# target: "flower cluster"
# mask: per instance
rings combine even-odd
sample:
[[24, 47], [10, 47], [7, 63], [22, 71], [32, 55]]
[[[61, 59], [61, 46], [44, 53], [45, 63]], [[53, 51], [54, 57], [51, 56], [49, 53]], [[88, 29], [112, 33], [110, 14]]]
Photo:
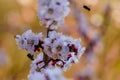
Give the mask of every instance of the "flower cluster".
[[[27, 56], [33, 60], [33, 56], [35, 51], [36, 52], [36, 51], [40, 51], [39, 47], [40, 45], [39, 44], [41, 44], [42, 43], [42, 33], [40, 33], [36, 35], [31, 30], [29, 30], [25, 32], [20, 36], [20, 35], [17, 35], [15, 36], [15, 40], [16, 40], [17, 45], [19, 46], [20, 49], [24, 49], [27, 50], [29, 54]], [[39, 46], [38, 45], [39, 45]]]
[[46, 24], [46, 27], [52, 29], [56, 29], [61, 26], [61, 24], [65, 23], [64, 22], [65, 15], [66, 16], [67, 16], [70, 10], [68, 6], [69, 6], [69, 4], [68, 0], [37, 0], [39, 1], [38, 4], [38, 16], [40, 19], [42, 23]]
[[[50, 31], [47, 38], [43, 38], [43, 37], [42, 33], [40, 33], [37, 35], [36, 35], [30, 30], [27, 31], [20, 36], [21, 35], [17, 35], [15, 38], [18, 45], [20, 49], [24, 49], [28, 51], [29, 54], [31, 54], [31, 56], [34, 56], [34, 54], [36, 51], [40, 52], [40, 48], [44, 50], [42, 51], [44, 52], [39, 55], [38, 56], [33, 62], [32, 65], [33, 67], [31, 68], [36, 68], [33, 70], [39, 69], [37, 68], [41, 69], [44, 65], [52, 67], [57, 67], [55, 66], [62, 68], [64, 70], [65, 70], [72, 64], [70, 63], [74, 63], [78, 62], [78, 60], [82, 54], [85, 48], [80, 45], [80, 39], [74, 39], [70, 37], [65, 36], [61, 33], [59, 33], [55, 31]], [[44, 57], [43, 53], [50, 59], [47, 60], [47, 65], [44, 61]], [[33, 57], [27, 56], [29, 57], [33, 60]]]
[[15, 37], [17, 44], [18, 45], [20, 49], [25, 49], [29, 52], [27, 53], [30, 53], [32, 56], [36, 50], [35, 46], [36, 48], [37, 44], [38, 46], [39, 44], [42, 40], [42, 33], [40, 33], [36, 35], [30, 30], [29, 30], [25, 32], [20, 36], [21, 35], [16, 35]]
[[44, 69], [40, 72], [29, 73], [31, 74], [28, 76], [28, 78], [30, 80], [66, 80], [65, 77], [64, 77], [62, 72], [61, 69], [60, 69], [56, 67], [57, 68], [48, 68]]
[[[36, 34], [29, 30], [25, 32], [21, 35], [16, 35], [15, 38], [16, 42], [20, 49], [26, 50], [28, 51], [28, 55], [27, 55], [32, 61], [33, 59], [31, 66], [30, 73], [28, 77], [29, 80], [65, 80], [65, 79], [62, 74], [62, 72], [67, 70], [72, 64], [73, 63], [77, 63], [83, 53], [85, 49], [85, 48], [80, 45], [80, 39], [74, 39], [71, 37], [64, 36], [62, 33], [59, 33], [55, 31], [62, 23], [63, 25], [64, 17], [68, 15], [69, 11], [69, 6], [68, 8], [69, 3], [68, 0], [39, 0], [39, 10], [38, 14], [40, 19], [42, 22], [42, 23], [46, 24], [47, 30], [47, 37], [44, 37], [44, 35], [42, 33]], [[34, 55], [36, 51], [39, 52], [38, 56], [36, 57], [34, 57]]]
[[67, 66], [71, 64], [71, 63], [75, 63], [79, 61], [78, 60], [83, 52], [84, 50], [84, 48], [78, 43], [80, 43], [80, 39], [74, 39], [70, 37], [65, 36], [61, 33], [57, 33], [56, 31], [52, 31], [49, 33], [49, 37], [45, 39], [44, 39], [43, 43], [44, 42], [43, 46], [44, 48], [44, 52], [51, 58], [50, 63], [49, 65], [52, 66], [59, 66], [64, 69], [68, 69], [66, 68], [70, 66]]

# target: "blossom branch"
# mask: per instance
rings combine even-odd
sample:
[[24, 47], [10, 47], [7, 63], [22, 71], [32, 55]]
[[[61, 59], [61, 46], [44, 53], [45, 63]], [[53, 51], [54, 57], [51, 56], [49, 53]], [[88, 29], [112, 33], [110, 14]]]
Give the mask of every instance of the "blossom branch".
[[[70, 12], [68, 0], [38, 0], [38, 16], [40, 19], [42, 23], [46, 25], [47, 33], [47, 37], [45, 38], [44, 39], [42, 33], [35, 34], [30, 30], [29, 30], [25, 32], [21, 35], [17, 35], [15, 39], [16, 39], [17, 45], [18, 45], [20, 49], [27, 50], [29, 54], [27, 55], [32, 61], [33, 59], [31, 66], [30, 73], [28, 77], [29, 80], [64, 80], [66, 79], [62, 76], [62, 72], [68, 70], [66, 69], [72, 65], [72, 63], [77, 63], [83, 53], [85, 49], [84, 47], [80, 45], [80, 39], [74, 39], [71, 37], [64, 36], [62, 33], [55, 32], [57, 31], [54, 31], [64, 23], [64, 19], [68, 14]], [[34, 57], [35, 52], [40, 52], [40, 49], [42, 49], [41, 53], [34, 59], [33, 57]], [[59, 70], [59, 74], [58, 72]]]

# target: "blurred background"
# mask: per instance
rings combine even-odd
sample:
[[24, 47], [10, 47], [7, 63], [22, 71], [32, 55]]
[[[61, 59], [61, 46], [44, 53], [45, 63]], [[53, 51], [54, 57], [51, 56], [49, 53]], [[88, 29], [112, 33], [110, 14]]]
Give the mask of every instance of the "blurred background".
[[[70, 13], [66, 18], [66, 23], [59, 28], [58, 32], [62, 32], [66, 35], [71, 36], [75, 38], [81, 38], [82, 42], [81, 41], [82, 45], [86, 46], [86, 50], [84, 54], [82, 56], [79, 63], [74, 65], [69, 69], [65, 73], [66, 77], [71, 78], [74, 80], [120, 80], [120, 0], [70, 0], [71, 4], [71, 9], [72, 9]], [[46, 33], [45, 27], [41, 27], [40, 24], [39, 20], [37, 16], [37, 0], [0, 0], [0, 80], [27, 80], [27, 77], [29, 73], [31, 60], [28, 59], [26, 55], [27, 55], [27, 51], [19, 50], [13, 37], [17, 34], [21, 34], [25, 31], [29, 29], [33, 29], [31, 30], [36, 33], [41, 32]], [[82, 7], [86, 5], [91, 9], [90, 11]]]

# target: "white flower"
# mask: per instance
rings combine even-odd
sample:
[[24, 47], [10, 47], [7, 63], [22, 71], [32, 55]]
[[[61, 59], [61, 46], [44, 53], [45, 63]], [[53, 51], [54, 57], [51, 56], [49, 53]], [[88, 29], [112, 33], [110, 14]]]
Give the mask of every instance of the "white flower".
[[63, 75], [62, 70], [60, 68], [54, 67], [56, 68], [46, 68], [44, 69], [40, 72], [38, 72], [30, 73], [28, 77], [28, 80], [66, 80]]
[[46, 74], [49, 79], [50, 80], [66, 80], [63, 75], [63, 73], [61, 69], [56, 67], [54, 68], [49, 68], [45, 69], [43, 73]]
[[[62, 35], [62, 33], [58, 33], [54, 31], [50, 31], [52, 32], [49, 32], [49, 37], [44, 40], [44, 44], [42, 46], [44, 47], [44, 51], [47, 55], [55, 60], [58, 59], [65, 61], [69, 58], [69, 55], [71, 55], [71, 58], [69, 59], [74, 59], [75, 63], [77, 60], [75, 60], [80, 58], [80, 57], [83, 53], [85, 49], [85, 48], [80, 45], [80, 39], [73, 39], [73, 38]], [[74, 52], [74, 56], [73, 54]]]
[[[52, 56], [56, 57], [58, 56], [58, 60], [59, 59], [65, 59], [67, 56], [69, 52], [69, 48], [67, 44], [64, 40], [60, 39], [58, 39], [54, 41], [51, 47], [52, 52], [54, 55]], [[56, 55], [57, 55], [57, 56], [56, 56]]]
[[36, 45], [38, 45], [40, 40], [42, 40], [42, 33], [40, 33], [37, 35], [36, 35], [30, 30], [29, 30], [25, 32], [20, 36], [21, 35], [16, 35], [15, 39], [17, 43], [17, 45], [18, 45], [20, 49], [26, 49], [28, 52], [29, 53], [33, 55], [34, 54], [35, 46]]
[[16, 35], [15, 38], [16, 42], [20, 49], [26, 49], [27, 41], [22, 37], [20, 35]]
[[[60, 15], [63, 15], [63, 17], [67, 16], [70, 11], [69, 6], [68, 8], [69, 4], [68, 0], [51, 0], [51, 5], [55, 6], [57, 10], [56, 12], [62, 13], [61, 12], [63, 13]], [[58, 11], [58, 9], [59, 9], [59, 10]], [[63, 10], [65, 11], [62, 11]]]
[[56, 29], [61, 26], [64, 22], [64, 18], [67, 16], [70, 11], [69, 6], [68, 8], [69, 4], [68, 0], [38, 0], [38, 16], [40, 19], [42, 23], [46, 24], [47, 29], [48, 27], [52, 29]]
[[71, 67], [72, 63], [77, 63], [78, 62], [78, 58], [76, 57], [74, 52], [73, 52], [68, 55], [70, 55], [69, 59], [65, 61], [65, 63], [63, 67], [64, 72], [65, 71], [70, 67]]
[[83, 52], [84, 50], [84, 46], [83, 48], [80, 44], [80, 39], [73, 39], [73, 38], [62, 35], [62, 33], [58, 33], [54, 31], [50, 31], [52, 32], [49, 32], [49, 37], [44, 40], [44, 42], [43, 46], [46, 54], [50, 57], [54, 59], [58, 59], [65, 60], [68, 56], [70, 52], [74, 52], [76, 57], [79, 59]]
[[46, 54], [54, 60], [52, 60], [50, 61], [49, 66], [55, 67], [56, 66], [61, 68], [65, 71], [68, 67], [70, 67], [72, 63], [77, 63], [83, 53], [85, 49], [85, 48], [80, 45], [80, 39], [74, 39], [70, 37], [65, 36], [61, 33], [57, 33], [56, 31], [52, 31], [50, 32], [49, 33], [49, 37], [44, 40], [44, 44], [42, 45], [44, 48], [44, 50], [45, 54]]
[[34, 72], [36, 73], [32, 73], [28, 75], [28, 80], [46, 80], [44, 74], [43, 74], [39, 72]]
[[52, 39], [56, 39], [61, 37], [62, 35], [62, 33], [57, 33], [56, 31], [53, 31], [49, 32], [49, 38]]
[[76, 56], [79, 60], [81, 56], [84, 52], [85, 50], [85, 47], [82, 47], [80, 44], [81, 40], [79, 39], [72, 39], [72, 40], [69, 46], [71, 47], [73, 51], [71, 52], [75, 52], [75, 53]]
[[58, 33], [54, 31], [53, 31], [49, 33], [49, 38], [46, 38], [44, 41], [44, 42], [43, 46], [46, 54], [50, 57], [54, 59], [66, 59], [67, 56], [69, 52], [69, 48], [68, 44], [65, 40], [63, 35], [60, 33]]
[[40, 70], [45, 64], [43, 60], [43, 56], [44, 58], [43, 53], [40, 53], [34, 61], [32, 61], [30, 73], [33, 73], [37, 71], [41, 71]]

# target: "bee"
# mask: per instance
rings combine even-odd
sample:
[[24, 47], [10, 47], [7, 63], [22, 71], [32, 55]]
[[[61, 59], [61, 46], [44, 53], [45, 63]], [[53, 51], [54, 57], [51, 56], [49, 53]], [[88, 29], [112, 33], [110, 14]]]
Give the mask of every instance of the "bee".
[[83, 4], [83, 8], [89, 11], [91, 10], [88, 6], [84, 5]]

